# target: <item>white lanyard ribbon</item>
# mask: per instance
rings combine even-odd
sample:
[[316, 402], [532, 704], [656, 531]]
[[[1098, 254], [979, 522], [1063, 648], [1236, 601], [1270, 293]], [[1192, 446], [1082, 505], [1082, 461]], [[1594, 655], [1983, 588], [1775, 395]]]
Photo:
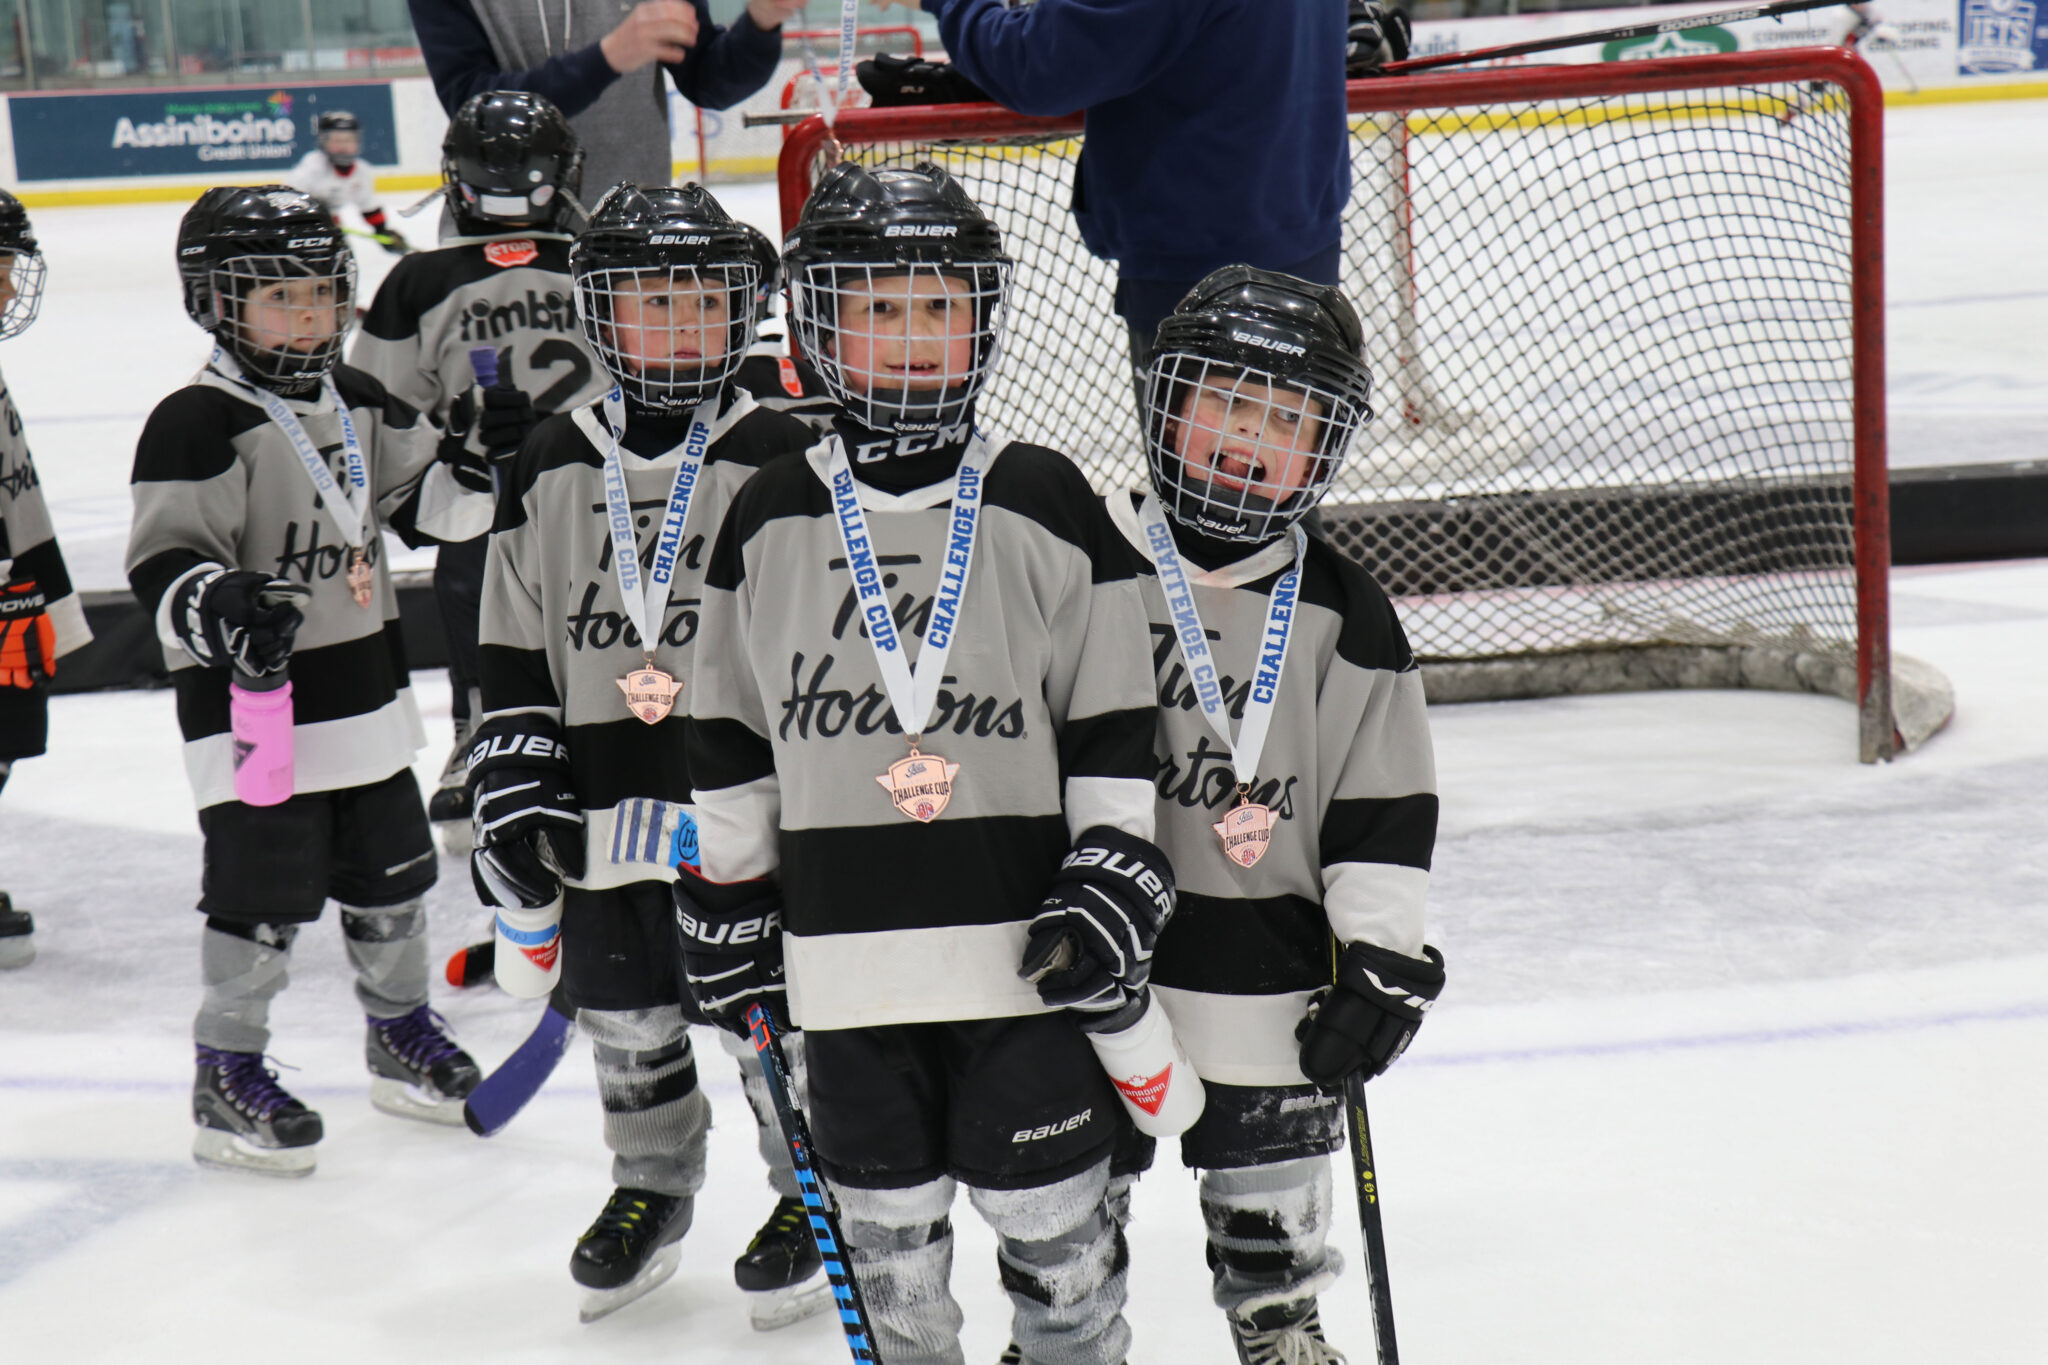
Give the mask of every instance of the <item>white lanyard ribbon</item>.
[[1219, 671], [1198, 612], [1194, 593], [1162, 505], [1154, 494], [1147, 493], [1137, 515], [1145, 547], [1163, 589], [1171, 625], [1199, 705], [1210, 726], [1229, 751], [1240, 789], [1247, 787], [1254, 777], [1271, 723], [1295, 615], [1306, 537], [1299, 526], [1292, 528], [1294, 555], [1292, 564], [1276, 581], [1269, 598], [1265, 626], [1259, 641], [1238, 738], [1230, 737], [1227, 699], [1222, 690]]
[[985, 476], [993, 451], [979, 434], [970, 440], [956, 475], [945, 548], [931, 613], [913, 673], [906, 657], [906, 647], [895, 623], [874, 544], [842, 437], [831, 435], [827, 475], [834, 516], [856, 593], [858, 614], [878, 662], [889, 702], [900, 726], [914, 742], [930, 720], [960, 622], [983, 499]]
[[365, 459], [347, 405], [342, 401], [331, 374], [322, 378], [322, 391], [333, 404], [340, 420], [348, 491], [344, 494], [322, 454], [283, 399], [268, 390], [248, 383], [220, 348], [216, 346], [210, 367], [261, 403], [271, 421], [283, 431], [316, 490], [321, 507], [345, 542], [353, 549], [361, 550], [366, 543], [370, 501]]
[[611, 439], [602, 466], [614, 574], [626, 614], [637, 632], [645, 655], [651, 659], [658, 645], [668, 603], [669, 589], [682, 558], [684, 529], [710, 441], [715, 400], [697, 406], [683, 443], [670, 453], [680, 456], [644, 584], [631, 504], [625, 480], [621, 451], [625, 414], [621, 388], [615, 383], [602, 400], [605, 427]]

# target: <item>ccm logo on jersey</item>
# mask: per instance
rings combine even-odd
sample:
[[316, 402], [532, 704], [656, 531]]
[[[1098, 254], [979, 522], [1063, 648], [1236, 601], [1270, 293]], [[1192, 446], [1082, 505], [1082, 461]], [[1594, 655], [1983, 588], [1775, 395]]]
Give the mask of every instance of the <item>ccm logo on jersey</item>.
[[1056, 1123], [1040, 1126], [1034, 1129], [1017, 1131], [1012, 1138], [1013, 1145], [1040, 1140], [1074, 1131], [1091, 1119], [1093, 1113], [1091, 1108]]
[[699, 919], [688, 911], [678, 908], [677, 921], [679, 929], [692, 944], [705, 947], [738, 946], [764, 941], [780, 930], [780, 913], [776, 912], [730, 922], [714, 922]]
[[1158, 873], [1138, 860], [1099, 846], [1091, 845], [1075, 850], [1066, 857], [1062, 867], [1096, 867], [1132, 880], [1139, 889], [1152, 898], [1162, 915], [1170, 913], [1173, 907], [1171, 896]]
[[1305, 346], [1272, 340], [1240, 330], [1233, 330], [1230, 336], [1233, 340], [1250, 344], [1261, 348], [1286, 354], [1300, 356], [1305, 355]]
[[905, 224], [886, 226], [883, 236], [888, 237], [949, 237], [956, 236], [959, 229], [957, 225], [934, 225]]
[[499, 268], [510, 268], [525, 265], [537, 259], [539, 253], [536, 242], [530, 239], [513, 239], [487, 243], [482, 250], [488, 262]]
[[468, 760], [470, 768], [487, 758], [520, 756], [568, 763], [566, 744], [545, 735], [498, 735], [478, 745], [470, 752]]

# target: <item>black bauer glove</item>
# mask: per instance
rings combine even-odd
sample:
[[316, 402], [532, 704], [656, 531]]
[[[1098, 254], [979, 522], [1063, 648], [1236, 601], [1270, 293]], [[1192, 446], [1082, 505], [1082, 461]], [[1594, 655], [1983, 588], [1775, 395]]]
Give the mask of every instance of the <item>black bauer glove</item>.
[[760, 1004], [782, 1032], [790, 1029], [784, 964], [780, 889], [766, 880], [726, 884], [706, 882], [682, 866], [673, 889], [682, 973], [701, 1013], [719, 1027], [743, 1037], [750, 1036], [746, 1018], [750, 1006]]
[[573, 790], [567, 752], [558, 724], [543, 715], [523, 714], [488, 718], [472, 736], [467, 773], [473, 801], [471, 871], [477, 893], [485, 905], [531, 909], [547, 905], [560, 895], [563, 876], [580, 877], [585, 869], [584, 818]]
[[988, 94], [950, 63], [929, 61], [922, 58], [890, 53], [859, 62], [854, 70], [859, 83], [876, 107], [889, 107], [993, 102]]
[[1175, 888], [1170, 864], [1158, 847], [1107, 825], [1084, 830], [1060, 868], [1030, 927], [1019, 977], [1035, 984], [1045, 1005], [1099, 1015], [1115, 1013], [1137, 1000], [1148, 982], [1155, 943], [1174, 906]]
[[531, 400], [522, 389], [502, 383], [482, 390], [482, 404], [477, 420], [478, 440], [493, 463], [504, 463], [512, 458], [539, 421]]
[[230, 667], [248, 676], [260, 677], [276, 672], [288, 662], [296, 632], [304, 620], [298, 604], [310, 596], [309, 589], [257, 571], [216, 568], [192, 575], [178, 586], [168, 617], [185, 651], [206, 667]]
[[492, 492], [491, 461], [476, 432], [479, 405], [473, 388], [460, 393], [450, 406], [446, 420], [445, 433], [437, 444], [436, 458], [448, 466], [458, 484], [473, 492]]
[[1317, 995], [1297, 1032], [1302, 1073], [1325, 1091], [1336, 1092], [1355, 1071], [1370, 1080], [1386, 1071], [1403, 1053], [1445, 984], [1444, 962], [1439, 950], [1425, 945], [1420, 961], [1362, 941], [1351, 944], [1340, 961], [1336, 984]]
[[1386, 63], [1406, 60], [1410, 50], [1411, 29], [1407, 14], [1402, 10], [1366, 0], [1349, 0], [1346, 57], [1346, 77], [1354, 79], [1377, 74]]

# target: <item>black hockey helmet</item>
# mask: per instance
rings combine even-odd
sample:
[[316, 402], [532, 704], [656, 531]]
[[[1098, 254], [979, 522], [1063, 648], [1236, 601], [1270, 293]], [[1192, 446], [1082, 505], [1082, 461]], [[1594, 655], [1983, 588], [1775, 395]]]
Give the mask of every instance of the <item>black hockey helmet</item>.
[[772, 300], [782, 283], [782, 264], [779, 249], [771, 238], [764, 232], [750, 224], [741, 224], [753, 249], [758, 272], [755, 295], [755, 319], [757, 327], [769, 319], [772, 309]]
[[44, 259], [25, 208], [12, 193], [0, 188], [0, 296], [0, 340], [17, 335], [33, 323], [39, 310], [46, 270]]
[[[182, 218], [176, 247], [187, 315], [216, 337], [250, 375], [289, 393], [311, 389], [338, 361], [354, 316], [356, 273], [354, 256], [330, 215], [317, 200], [285, 185], [221, 187], [206, 190]], [[305, 286], [275, 300], [288, 319], [257, 331], [249, 309], [252, 294], [305, 281]]]
[[[315, 118], [315, 140], [323, 151], [327, 151], [327, 139], [330, 134], [340, 132], [352, 133], [360, 137], [362, 130], [362, 124], [356, 115], [347, 110], [332, 110], [318, 113]], [[355, 154], [337, 156], [329, 150], [328, 157], [338, 170], [346, 170], [352, 166], [357, 158]]]
[[1153, 484], [1170, 514], [1185, 526], [1217, 539], [1262, 544], [1297, 522], [1327, 492], [1358, 429], [1371, 418], [1371, 377], [1363, 355], [1363, 330], [1355, 309], [1339, 289], [1239, 264], [1218, 269], [1198, 283], [1159, 327], [1146, 385], [1145, 421]]
[[[796, 348], [813, 364], [833, 397], [859, 422], [881, 431], [928, 431], [966, 421], [974, 399], [991, 375], [999, 355], [1012, 260], [1004, 252], [999, 229], [946, 170], [926, 161], [909, 167], [870, 168], [844, 161], [822, 176], [783, 246]], [[913, 335], [913, 296], [932, 302], [947, 299], [969, 306], [970, 329], [958, 327], [951, 307], [924, 316], [945, 316], [954, 340], [972, 341], [968, 360], [956, 366], [949, 355], [935, 364], [928, 345], [913, 357], [912, 342], [931, 342], [931, 335]], [[857, 338], [876, 348], [866, 369], [851, 372], [844, 362], [848, 304], [861, 306], [865, 320]]]
[[[735, 374], [754, 338], [756, 289], [761, 271], [748, 233], [704, 187], [692, 183], [679, 186], [616, 185], [604, 195], [568, 253], [584, 337], [629, 400], [644, 411], [683, 411], [711, 397]], [[648, 363], [656, 352], [665, 352], [665, 364]]]
[[575, 221], [584, 155], [575, 131], [557, 107], [544, 96], [524, 91], [487, 91], [471, 97], [455, 112], [444, 138], [442, 168], [446, 199], [458, 229], [466, 235], [483, 235], [517, 229], [558, 230]]

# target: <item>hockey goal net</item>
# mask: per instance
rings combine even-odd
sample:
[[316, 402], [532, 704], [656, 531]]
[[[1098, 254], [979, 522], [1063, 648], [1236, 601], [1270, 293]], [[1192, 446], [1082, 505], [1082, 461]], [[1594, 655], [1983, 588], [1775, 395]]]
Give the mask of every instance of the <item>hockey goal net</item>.
[[[1434, 701], [1648, 688], [1758, 686], [1835, 693], [1858, 703], [1863, 760], [1888, 757], [1940, 727], [1950, 702], [1939, 674], [1889, 657], [1886, 584], [1889, 544], [1884, 420], [1881, 92], [1867, 65], [1838, 49], [1507, 69], [1354, 82], [1350, 85], [1352, 193], [1344, 224], [1344, 285], [1364, 316], [1378, 411], [1323, 507], [1323, 528], [1397, 599]], [[979, 409], [985, 426], [1066, 449], [1104, 491], [1144, 480], [1124, 326], [1112, 310], [1115, 269], [1087, 253], [1067, 212], [1083, 137], [1080, 116], [1034, 120], [991, 106], [845, 110], [831, 130], [814, 118], [793, 132], [780, 163], [785, 227], [833, 155], [881, 165], [927, 159], [946, 167], [997, 220], [1018, 266], [1002, 364]], [[1193, 167], [1227, 194], [1228, 166]]]

